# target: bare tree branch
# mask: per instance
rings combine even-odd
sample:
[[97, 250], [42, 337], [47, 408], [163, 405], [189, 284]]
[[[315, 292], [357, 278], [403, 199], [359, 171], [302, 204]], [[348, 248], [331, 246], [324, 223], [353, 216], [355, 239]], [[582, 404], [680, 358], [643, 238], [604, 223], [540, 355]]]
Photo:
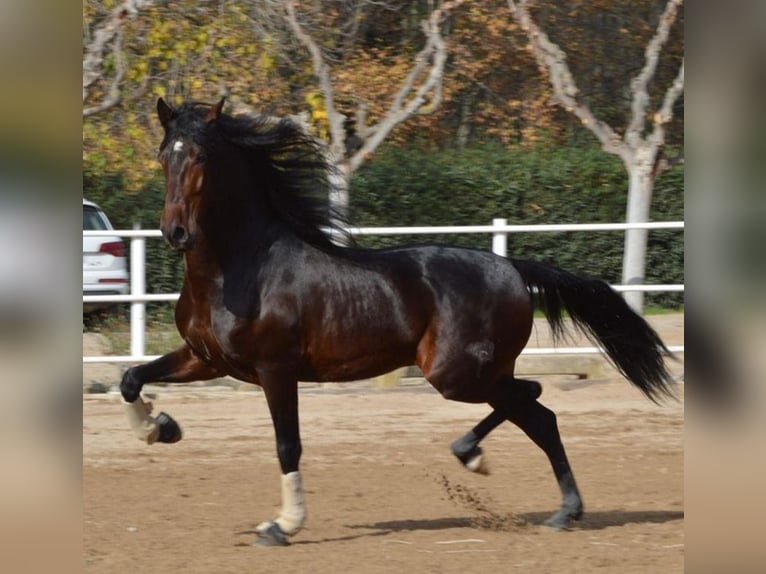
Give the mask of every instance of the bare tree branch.
[[[426, 44], [417, 55], [412, 68], [400, 87], [385, 116], [373, 126], [366, 126], [367, 106], [364, 102], [359, 102], [355, 115], [356, 134], [365, 142], [342, 166], [348, 175], [358, 168], [369, 154], [379, 146], [395, 126], [417, 113], [429, 113], [438, 108], [442, 99], [442, 80], [446, 58], [446, 46], [441, 35], [441, 28], [450, 11], [464, 2], [464, 0], [452, 0], [433, 10], [428, 19], [422, 23]], [[313, 65], [313, 72], [322, 92], [329, 125], [330, 150], [337, 162], [344, 159], [346, 133], [344, 125], [345, 117], [337, 110], [331, 69], [322, 48], [299, 20], [294, 0], [289, 0], [284, 3], [285, 19], [295, 37], [309, 52]]]
[[673, 114], [673, 106], [684, 90], [684, 62], [683, 59], [678, 73], [674, 81], [665, 93], [663, 103], [659, 111], [654, 114], [654, 128], [647, 140], [658, 146], [664, 144], [664, 126], [672, 120]]
[[552, 42], [531, 17], [529, 10], [529, 2], [524, 0], [517, 2], [513, 0], [508, 0], [509, 7], [521, 27], [526, 33], [529, 39], [532, 52], [535, 57], [540, 68], [549, 76], [556, 100], [569, 111], [575, 114], [580, 120], [600, 141], [603, 149], [608, 152], [627, 159], [630, 151], [612, 127], [595, 117], [588, 106], [578, 100], [579, 89], [572, 76], [566, 61], [566, 55], [556, 44]]
[[309, 52], [313, 63], [314, 75], [319, 83], [324, 97], [324, 105], [327, 112], [330, 134], [330, 151], [337, 157], [342, 157], [344, 136], [343, 116], [336, 111], [335, 104], [334, 88], [330, 68], [325, 61], [321, 49], [314, 39], [306, 33], [297, 18], [294, 1], [285, 1], [285, 16], [288, 24], [298, 40], [302, 43]]
[[84, 108], [83, 114], [87, 116], [103, 111], [119, 103], [121, 95], [120, 86], [126, 67], [121, 51], [122, 31], [126, 19], [136, 17], [139, 11], [154, 4], [154, 0], [125, 0], [113, 9], [93, 34], [93, 39], [85, 47], [83, 61], [83, 104], [88, 100], [92, 86], [104, 78], [103, 62], [110, 43], [117, 67], [109, 89], [103, 100], [96, 105]]
[[[426, 114], [435, 111], [442, 102], [442, 82], [447, 55], [446, 45], [441, 35], [441, 26], [452, 10], [462, 4], [464, 0], [454, 0], [434, 9], [428, 19], [421, 24], [427, 39], [426, 44], [416, 57], [413, 68], [403, 82], [386, 115], [377, 123], [366, 130], [367, 135], [362, 146], [349, 160], [349, 171], [353, 172], [362, 164], [366, 157], [378, 147], [395, 127], [416, 113]], [[428, 69], [427, 75], [416, 88], [417, 81]]]
[[87, 107], [83, 109], [83, 116], [88, 117], [104, 111], [118, 104], [122, 100], [121, 83], [127, 70], [127, 66], [122, 53], [122, 47], [123, 31], [120, 27], [116, 32], [113, 42], [113, 47], [112, 51], [115, 61], [115, 74], [110, 85], [108, 92], [101, 102], [94, 106]]
[[[648, 84], [655, 73], [660, 53], [668, 38], [670, 30], [676, 18], [678, 10], [683, 0], [669, 0], [659, 20], [655, 34], [645, 50], [645, 65], [631, 83], [632, 98], [631, 113], [631, 119], [626, 131], [625, 138], [628, 143], [635, 146], [641, 141], [646, 123], [647, 108], [649, 104]], [[682, 65], [681, 78], [681, 85], [683, 85], [683, 67]]]

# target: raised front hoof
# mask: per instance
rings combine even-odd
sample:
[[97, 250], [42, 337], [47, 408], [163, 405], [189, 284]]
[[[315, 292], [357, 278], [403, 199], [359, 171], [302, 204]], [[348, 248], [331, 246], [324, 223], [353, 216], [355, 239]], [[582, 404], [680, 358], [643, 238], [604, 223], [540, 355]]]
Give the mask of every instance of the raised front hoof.
[[271, 547], [276, 546], [289, 546], [290, 544], [287, 536], [278, 524], [274, 522], [272, 522], [265, 528], [257, 532], [257, 539], [254, 545]]
[[544, 522], [545, 526], [551, 527], [556, 530], [565, 530], [569, 528], [572, 522], [580, 520], [583, 514], [583, 509], [581, 507], [577, 509], [567, 509], [563, 508], [559, 510]]
[[176, 421], [165, 412], [161, 412], [156, 418], [156, 422], [159, 426], [159, 434], [157, 440], [158, 442], [169, 443], [174, 443], [180, 441], [182, 437], [182, 430]]

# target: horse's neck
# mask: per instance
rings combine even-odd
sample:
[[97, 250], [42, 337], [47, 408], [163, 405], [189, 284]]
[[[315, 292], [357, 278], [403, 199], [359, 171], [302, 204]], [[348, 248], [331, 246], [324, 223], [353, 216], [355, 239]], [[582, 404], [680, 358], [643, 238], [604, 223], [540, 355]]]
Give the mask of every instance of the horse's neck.
[[[277, 242], [288, 240], [286, 236], [278, 234], [274, 229], [269, 230], [258, 221], [253, 221], [252, 224], [247, 223], [238, 231], [230, 227], [218, 229], [214, 227], [200, 233], [193, 248], [184, 254], [185, 280], [187, 287], [196, 298], [209, 297], [212, 292], [222, 289], [225, 278], [235, 276], [240, 279], [247, 275], [257, 274], [264, 261], [268, 259], [269, 252]], [[211, 232], [220, 234], [211, 236]]]
[[209, 244], [204, 236], [200, 235], [193, 248], [184, 254], [184, 278], [185, 288], [196, 300], [207, 297], [212, 286], [219, 282], [222, 275], [222, 268]]

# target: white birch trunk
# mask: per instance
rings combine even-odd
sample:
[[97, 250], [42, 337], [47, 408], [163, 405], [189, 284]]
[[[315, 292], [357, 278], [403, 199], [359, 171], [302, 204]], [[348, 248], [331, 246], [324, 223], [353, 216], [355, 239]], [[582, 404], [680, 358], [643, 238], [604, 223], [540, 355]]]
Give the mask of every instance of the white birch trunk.
[[[645, 147], [638, 150], [633, 162], [626, 162], [626, 166], [629, 176], [629, 185], [626, 215], [626, 223], [643, 223], [649, 221], [651, 202], [654, 180], [653, 173], [655, 150]], [[648, 234], [648, 229], [628, 229], [625, 234], [622, 276], [622, 283], [628, 285], [639, 285], [645, 283], [646, 258]], [[625, 292], [625, 298], [629, 305], [639, 313], [643, 312], [644, 293], [639, 291]]]
[[330, 175], [331, 188], [330, 195], [330, 203], [333, 209], [344, 219], [348, 217], [349, 213], [349, 191], [350, 173], [346, 161], [331, 163], [335, 168]]

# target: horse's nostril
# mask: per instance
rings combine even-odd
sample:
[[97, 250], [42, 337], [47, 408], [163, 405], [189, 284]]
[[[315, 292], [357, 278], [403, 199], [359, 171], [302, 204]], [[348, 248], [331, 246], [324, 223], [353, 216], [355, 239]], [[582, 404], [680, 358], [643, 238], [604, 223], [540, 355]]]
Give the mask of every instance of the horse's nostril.
[[171, 239], [175, 242], [180, 242], [186, 239], [186, 229], [182, 226], [176, 226], [172, 232]]

